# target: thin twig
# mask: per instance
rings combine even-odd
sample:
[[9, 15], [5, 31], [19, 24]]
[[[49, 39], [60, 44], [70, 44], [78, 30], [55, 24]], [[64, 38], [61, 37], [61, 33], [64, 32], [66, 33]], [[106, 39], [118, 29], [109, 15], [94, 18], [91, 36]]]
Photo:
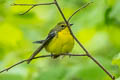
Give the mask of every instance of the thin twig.
[[55, 4], [59, 11], [65, 22], [68, 26], [69, 28], [69, 24], [64, 15], [57, 1], [58, 0], [54, 0]]
[[10, 6], [31, 6], [28, 10], [23, 13], [20, 14], [23, 15], [27, 13], [35, 7], [37, 6], [44, 5], [51, 5], [56, 3], [52, 2], [50, 3], [46, 3], [34, 4], [15, 4], [15, 3]]
[[85, 8], [92, 3], [94, 2], [90, 2], [84, 5], [78, 9], [69, 17], [68, 22], [69, 22], [74, 15], [82, 9]]
[[46, 3], [34, 4], [18, 4], [14, 3], [10, 5], [12, 6], [36, 6], [43, 5], [47, 5], [56, 4], [53, 2], [49, 2], [51, 3]]
[[91, 58], [101, 69], [109, 75], [112, 80], [116, 80], [115, 79], [114, 75], [113, 77], [112, 74], [105, 69], [95, 58], [91, 56], [91, 55], [87, 50], [80, 42], [73, 33], [68, 22], [63, 13], [57, 1], [58, 0], [54, 0], [57, 7], [60, 13], [67, 25], [71, 34], [76, 41], [79, 45], [85, 52], [87, 56]]
[[[28, 59], [24, 59], [26, 60], [23, 60], [9, 67], [5, 69], [0, 71], [0, 73], [7, 71], [16, 66], [23, 63], [28, 61]], [[69, 57], [74, 56], [88, 56], [85, 54], [72, 54], [68, 53], [70, 54], [60, 54], [60, 56], [71, 56]], [[33, 59], [35, 59], [47, 57], [53, 57], [55, 55], [44, 55], [40, 56], [32, 58]]]
[[108, 73], [107, 69], [105, 69], [103, 65], [98, 62], [93, 56], [89, 55], [88, 57], [90, 57], [98, 66], [104, 70], [104, 72], [105, 72], [110, 76], [112, 80], [115, 80], [115, 76], [113, 76], [109, 71]]
[[26, 61], [28, 60], [23, 60], [19, 62], [5, 69], [0, 71], [0, 73], [5, 72], [3, 71], [7, 71], [16, 66], [25, 62]]
[[25, 12], [20, 14], [21, 15], [23, 15], [27, 13], [36, 6], [33, 6], [31, 7], [26, 11]]

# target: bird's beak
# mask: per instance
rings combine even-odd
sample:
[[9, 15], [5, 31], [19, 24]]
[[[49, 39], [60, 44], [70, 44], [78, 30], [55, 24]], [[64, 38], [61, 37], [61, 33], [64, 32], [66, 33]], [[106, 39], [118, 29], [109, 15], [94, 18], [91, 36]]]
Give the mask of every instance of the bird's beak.
[[73, 24], [70, 24], [71, 27]]

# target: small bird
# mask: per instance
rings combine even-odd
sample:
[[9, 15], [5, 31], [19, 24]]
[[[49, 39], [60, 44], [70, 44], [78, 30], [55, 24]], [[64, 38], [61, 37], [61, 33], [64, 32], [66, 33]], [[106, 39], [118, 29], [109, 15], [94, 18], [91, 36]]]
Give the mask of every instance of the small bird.
[[[33, 58], [44, 48], [47, 50], [45, 51], [47, 51], [54, 55], [53, 58], [55, 58], [59, 57], [60, 54], [69, 53], [71, 50], [72, 52], [72, 50], [74, 46], [74, 39], [70, 33], [69, 29], [68, 28], [68, 27], [65, 22], [59, 22], [49, 33], [45, 40], [38, 41], [32, 42], [35, 43], [41, 44], [41, 45], [32, 55], [28, 60], [28, 63], [30, 63]], [[73, 24], [70, 24], [71, 27]]]

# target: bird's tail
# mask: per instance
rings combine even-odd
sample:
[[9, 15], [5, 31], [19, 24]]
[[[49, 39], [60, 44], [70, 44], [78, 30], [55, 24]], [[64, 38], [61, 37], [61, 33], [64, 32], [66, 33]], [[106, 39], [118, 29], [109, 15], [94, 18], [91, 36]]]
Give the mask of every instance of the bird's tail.
[[39, 41], [37, 42], [42, 43], [40, 47], [34, 52], [30, 58], [29, 58], [27, 63], [29, 64], [34, 57], [39, 53], [50, 40], [55, 36], [55, 32], [51, 32], [45, 40]]
[[41, 45], [32, 55], [27, 61], [28, 65], [30, 63], [32, 59], [34, 59], [35, 56], [43, 49], [44, 45]]

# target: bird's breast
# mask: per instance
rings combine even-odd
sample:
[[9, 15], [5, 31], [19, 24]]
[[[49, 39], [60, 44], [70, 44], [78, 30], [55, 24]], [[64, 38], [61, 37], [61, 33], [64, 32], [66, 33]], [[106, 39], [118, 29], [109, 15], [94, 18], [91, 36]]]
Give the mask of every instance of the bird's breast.
[[49, 52], [56, 54], [65, 53], [67, 53], [71, 51], [74, 45], [74, 40], [69, 31], [68, 28], [64, 28], [66, 29], [62, 30], [59, 32], [57, 34], [46, 46], [45, 49]]

